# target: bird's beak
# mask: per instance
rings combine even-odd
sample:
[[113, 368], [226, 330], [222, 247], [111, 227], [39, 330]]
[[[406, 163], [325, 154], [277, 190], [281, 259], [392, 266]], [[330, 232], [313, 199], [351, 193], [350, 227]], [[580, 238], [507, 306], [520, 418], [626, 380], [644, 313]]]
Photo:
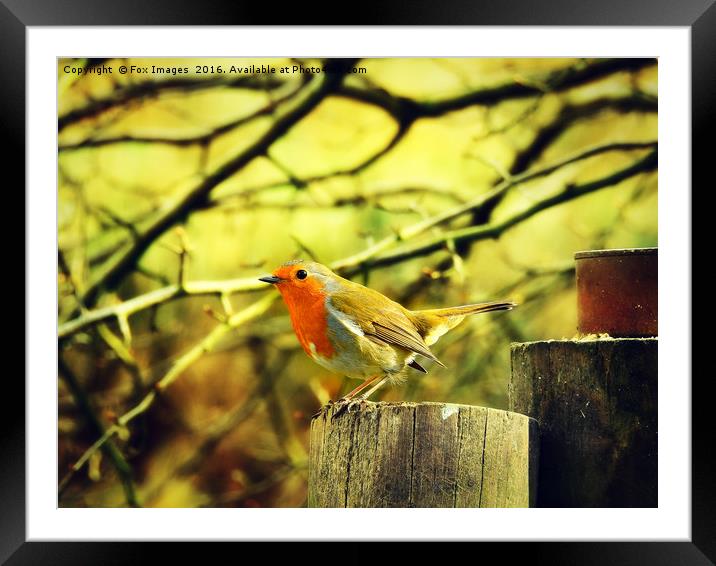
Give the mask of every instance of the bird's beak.
[[284, 279], [282, 279], [273, 275], [268, 276], [259, 278], [259, 282], [260, 281], [267, 283], [274, 284], [278, 283]]

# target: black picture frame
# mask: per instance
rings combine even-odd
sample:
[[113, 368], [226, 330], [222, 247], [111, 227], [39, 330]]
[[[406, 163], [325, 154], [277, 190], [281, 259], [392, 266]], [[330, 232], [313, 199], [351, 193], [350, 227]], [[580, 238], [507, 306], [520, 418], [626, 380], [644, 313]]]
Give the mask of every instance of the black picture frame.
[[[450, 3], [421, 0], [353, 4], [317, 9], [301, 3], [277, 7], [268, 3], [224, 2], [192, 2], [185, 0], [155, 0], [151, 3], [97, 0], [0, 0], [0, 127], [5, 145], [5, 163], [24, 163], [25, 148], [25, 118], [27, 111], [25, 99], [25, 43], [27, 26], [96, 25], [231, 25], [287, 24], [374, 25], [381, 24], [438, 25], [675, 26], [690, 26], [692, 37], [692, 161], [694, 184], [701, 180], [705, 188], [713, 184], [708, 175], [714, 126], [710, 104], [716, 100], [716, 5], [713, 0], [604, 0], [600, 2], [579, 0], [502, 0], [498, 2], [454, 1]], [[690, 542], [597, 542], [491, 543], [496, 551], [518, 563], [525, 561], [554, 564], [708, 564], [716, 562], [716, 466], [714, 462], [711, 382], [710, 373], [700, 375], [668, 376], [692, 385], [692, 537]], [[24, 384], [13, 371], [5, 376], [6, 402], [2, 412], [2, 440], [0, 446], [0, 561], [9, 564], [132, 564], [149, 560], [156, 551], [164, 564], [180, 553], [182, 561], [208, 556], [207, 546], [134, 543], [25, 542], [25, 435]], [[357, 561], [362, 556], [375, 556], [369, 542], [353, 550], [345, 545], [340, 549], [321, 548], [320, 555], [288, 545], [280, 549], [291, 553], [295, 561], [301, 554], [313, 560]], [[25, 185], [24, 169], [7, 167], [4, 176], [16, 173], [14, 195]], [[405, 549], [386, 550], [384, 544], [380, 552], [385, 560], [398, 551], [402, 561], [410, 559]], [[511, 543], [509, 553], [500, 547]], [[228, 556], [235, 552], [222, 545]], [[18, 206], [24, 208], [24, 197]], [[33, 299], [25, 295], [25, 303]]]

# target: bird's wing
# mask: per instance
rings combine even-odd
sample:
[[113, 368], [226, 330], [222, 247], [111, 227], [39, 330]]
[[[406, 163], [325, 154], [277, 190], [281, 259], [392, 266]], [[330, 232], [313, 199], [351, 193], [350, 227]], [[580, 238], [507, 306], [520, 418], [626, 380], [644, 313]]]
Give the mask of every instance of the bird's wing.
[[443, 365], [431, 351], [402, 307], [376, 291], [361, 286], [368, 294], [363, 293], [359, 294], [347, 292], [341, 293], [334, 293], [331, 299], [333, 306], [344, 313], [351, 313], [354, 320], [360, 327], [367, 338], [398, 346], [421, 355]]
[[[377, 338], [387, 343], [396, 345], [426, 357], [441, 364], [441, 363], [430, 350], [418, 333], [402, 326], [394, 325], [391, 320], [386, 320], [387, 317], [383, 316], [380, 322], [373, 322], [373, 335]], [[366, 335], [371, 334], [367, 330]]]

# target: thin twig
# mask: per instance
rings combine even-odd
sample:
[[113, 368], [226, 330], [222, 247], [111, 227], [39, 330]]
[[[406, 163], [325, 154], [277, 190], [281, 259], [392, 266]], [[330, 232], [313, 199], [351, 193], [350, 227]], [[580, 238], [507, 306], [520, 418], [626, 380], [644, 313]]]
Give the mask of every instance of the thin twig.
[[[604, 97], [584, 103], [565, 105], [553, 121], [539, 129], [532, 143], [524, 150], [519, 153], [510, 170], [511, 175], [524, 172], [549, 145], [575, 121], [591, 117], [605, 110], [612, 110], [616, 112], [656, 112], [659, 106], [656, 102], [633, 95], [625, 97]], [[297, 189], [313, 183], [323, 182], [336, 177], [353, 176], [360, 173], [383, 156], [400, 141], [401, 137], [407, 133], [407, 123], [402, 128], [398, 128], [386, 145], [364, 160], [355, 165], [308, 177], [297, 179], [294, 185]], [[229, 198], [245, 198], [260, 192], [282, 188], [293, 183], [289, 180], [282, 180], [244, 189], [239, 193], [226, 195], [210, 201], [204, 206], [210, 206]], [[351, 203], [353, 199], [348, 197], [347, 203]], [[360, 197], [355, 204], [361, 204]], [[368, 103], [370, 99], [361, 100]]]
[[267, 116], [275, 112], [277, 105], [294, 96], [308, 81], [303, 79], [297, 88], [292, 89], [285, 94], [270, 101], [257, 110], [246, 116], [241, 117], [216, 127], [210, 129], [204, 133], [193, 136], [181, 138], [154, 136], [146, 136], [124, 135], [97, 139], [91, 138], [75, 143], [60, 145], [57, 151], [62, 152], [87, 148], [95, 148], [104, 146], [124, 143], [145, 144], [156, 144], [171, 145], [181, 147], [196, 145], [206, 146], [213, 140], [226, 133], [250, 122], [260, 117]]
[[[605, 153], [615, 151], [627, 151], [654, 148], [657, 142], [639, 142], [637, 143], [611, 143], [594, 147], [573, 156], [510, 178], [497, 185], [490, 191], [465, 204], [450, 209], [440, 214], [407, 227], [381, 240], [358, 253], [332, 263], [332, 268], [345, 274], [357, 272], [357, 267], [364, 263], [374, 266], [393, 264], [400, 260], [392, 260], [390, 254], [376, 262], [376, 257], [398, 243], [407, 241], [431, 229], [468, 213], [472, 213], [491, 202], [491, 200], [518, 185], [547, 175], [570, 164]], [[87, 312], [61, 325], [58, 331], [58, 337], [62, 340], [97, 323], [111, 318], [124, 319], [136, 313], [159, 304], [165, 303], [187, 295], [215, 295], [219, 296], [264, 289], [266, 285], [255, 278], [220, 281], [186, 282], [183, 288], [179, 285], [171, 285], [139, 296], [119, 304]]]
[[[533, 85], [515, 82], [465, 94], [448, 100], [432, 102], [420, 102], [391, 96], [384, 91], [371, 92], [341, 85], [343, 76], [354, 65], [355, 60], [343, 59], [330, 62], [337, 67], [334, 71], [323, 74], [316, 88], [293, 108], [279, 117], [273, 127], [248, 148], [206, 178], [196, 187], [159, 217], [126, 249], [117, 253], [88, 287], [83, 297], [86, 304], [93, 306], [101, 289], [113, 289], [154, 240], [163, 233], [182, 216], [186, 215], [204, 202], [213, 188], [241, 169], [255, 157], [265, 154], [270, 146], [328, 95], [337, 92], [342, 95], [379, 105], [391, 113], [399, 123], [396, 134], [383, 150], [353, 170], [354, 172], [364, 168], [392, 149], [418, 117], [433, 117], [476, 104], [494, 103], [494, 101], [533, 95], [544, 90]], [[552, 73], [543, 82], [551, 92], [592, 81], [617, 71], [640, 69], [655, 64], [653, 59], [606, 59], [588, 63], [583, 63]]]
[[368, 89], [344, 85], [339, 89], [337, 94], [381, 107], [401, 123], [411, 123], [421, 117], [433, 117], [480, 104], [494, 104], [498, 102], [544, 94], [546, 92], [558, 92], [602, 78], [610, 74], [621, 71], [636, 71], [656, 64], [656, 59], [641, 58], [637, 59], [619, 58], [621, 59], [601, 59], [587, 63], [580, 63], [566, 69], [561, 69], [551, 73], [538, 84], [534, 81], [530, 83], [511, 80], [499, 85], [475, 90], [456, 97], [434, 101], [420, 101], [393, 95], [384, 90]]
[[141, 401], [117, 419], [115, 424], [105, 430], [93, 445], [85, 451], [73, 466], [65, 481], [69, 481], [73, 473], [80, 469], [98, 449], [102, 448], [114, 435], [125, 429], [129, 423], [149, 409], [156, 400], [158, 395], [172, 384], [184, 371], [204, 354], [212, 351], [223, 337], [236, 328], [266, 312], [279, 295], [272, 292], [258, 301], [231, 316], [227, 322], [216, 326], [210, 333], [184, 354], [180, 356], [165, 375], [155, 383], [152, 390], [147, 393]]
[[83, 296], [83, 302], [89, 306], [94, 305], [101, 291], [114, 288], [153, 242], [168, 229], [207, 198], [211, 190], [240, 170], [255, 158], [264, 154], [270, 146], [310, 112], [331, 92], [338, 87], [344, 76], [355, 63], [354, 59], [337, 59], [332, 62], [333, 68], [322, 74], [309, 84], [308, 93], [287, 110], [283, 110], [277, 118], [272, 127], [250, 146], [206, 177], [183, 197], [167, 209], [147, 227], [129, 247], [112, 258], [97, 277], [87, 288]]
[[537, 201], [534, 205], [500, 222], [491, 224], [481, 225], [446, 232], [424, 243], [408, 247], [374, 258], [370, 258], [357, 262], [353, 270], [358, 271], [357, 267], [363, 262], [367, 263], [370, 268], [389, 266], [412, 258], [426, 255], [444, 248], [449, 240], [458, 244], [499, 237], [505, 231], [526, 219], [548, 208], [563, 203], [605, 187], [614, 185], [638, 174], [654, 170], [657, 165], [657, 151], [653, 150], [648, 155], [629, 166], [603, 178], [580, 185], [568, 185], [565, 189], [554, 196]]
[[88, 397], [75, 375], [59, 355], [58, 360], [59, 370], [78, 405], [84, 413], [90, 425], [100, 437], [105, 439], [101, 444], [95, 443], [74, 465], [58, 485], [58, 499], [62, 497], [72, 477], [98, 448], [102, 448], [103, 452], [108, 456], [122, 482], [127, 502], [130, 507], [140, 507], [134, 485], [131, 468], [119, 449], [106, 433], [111, 429], [106, 429], [93, 409]]
[[[636, 150], [652, 148], [656, 147], [656, 141], [632, 143], [611, 143], [594, 147], [573, 156], [556, 162], [536, 170], [529, 171], [523, 174], [511, 177], [495, 186], [493, 189], [462, 206], [454, 208], [428, 219], [406, 227], [376, 243], [363, 251], [333, 263], [332, 267], [337, 270], [355, 270], [355, 267], [370, 260], [371, 265], [378, 265], [372, 259], [392, 246], [402, 241], [406, 241], [419, 235], [432, 228], [443, 224], [467, 213], [473, 212], [503, 193], [520, 184], [548, 175], [557, 170], [568, 165], [606, 152]], [[387, 264], [396, 263], [384, 258], [381, 264]]]
[[266, 284], [259, 281], [255, 278], [242, 278], [229, 280], [185, 282], [183, 287], [177, 284], [173, 284], [138, 296], [117, 304], [89, 311], [60, 325], [58, 331], [58, 338], [62, 340], [97, 323], [111, 319], [125, 318], [142, 311], [187, 296], [219, 296], [266, 289]]
[[281, 81], [270, 75], [251, 75], [227, 80], [227, 75], [220, 75], [209, 79], [183, 78], [174, 78], [161, 81], [149, 81], [131, 84], [115, 91], [105, 98], [92, 100], [84, 106], [71, 111], [58, 118], [58, 131], [62, 131], [66, 127], [81, 120], [97, 115], [115, 107], [124, 105], [156, 96], [161, 93], [175, 90], [186, 92], [223, 86], [233, 88], [242, 88], [256, 90], [277, 89], [284, 85], [286, 81]]

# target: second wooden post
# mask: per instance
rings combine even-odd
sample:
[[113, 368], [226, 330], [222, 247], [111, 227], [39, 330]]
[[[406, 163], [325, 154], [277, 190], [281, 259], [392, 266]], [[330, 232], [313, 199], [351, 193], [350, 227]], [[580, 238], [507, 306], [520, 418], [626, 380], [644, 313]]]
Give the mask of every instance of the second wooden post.
[[510, 408], [537, 418], [540, 425], [540, 467], [537, 507], [654, 507], [658, 506], [657, 361], [658, 338], [605, 338], [583, 341], [565, 340], [512, 344], [512, 377], [510, 387]]

